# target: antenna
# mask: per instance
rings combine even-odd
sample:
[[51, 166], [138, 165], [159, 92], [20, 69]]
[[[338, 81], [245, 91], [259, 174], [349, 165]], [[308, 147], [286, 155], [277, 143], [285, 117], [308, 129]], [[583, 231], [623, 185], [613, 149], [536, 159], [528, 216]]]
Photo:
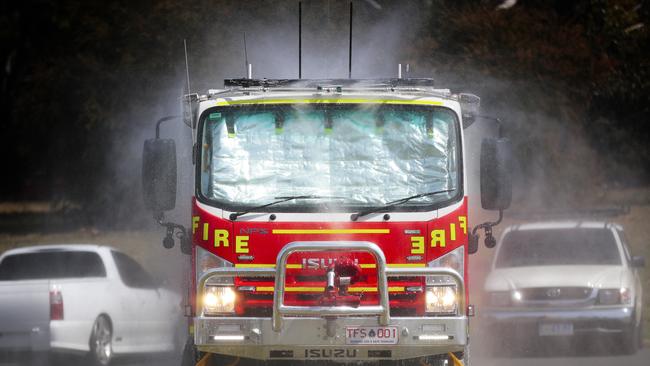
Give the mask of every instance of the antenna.
[[[190, 97], [191, 91], [190, 83], [189, 66], [188, 60], [187, 43], [185, 38], [183, 41], [184, 42], [185, 64], [186, 68], [187, 90], [188, 98], [190, 106], [191, 104], [191, 95]], [[193, 129], [194, 126], [193, 119], [193, 115], [190, 111], [190, 125]]]
[[[243, 35], [244, 46], [245, 62], [245, 70], [247, 73], [248, 76], [249, 74], [249, 64], [247, 54], [247, 49], [246, 36], [246, 32], [244, 32]], [[250, 76], [247, 77], [250, 78]]]
[[349, 67], [348, 78], [350, 78], [351, 80], [352, 64], [352, 36], [353, 16], [353, 1], [350, 1], [350, 7], [349, 28]]
[[184, 39], [183, 42], [184, 42], [185, 62], [186, 69], [187, 87], [187, 93], [190, 94], [191, 94], [190, 82], [189, 69], [188, 59], [187, 44], [186, 39]]
[[298, 42], [299, 40], [298, 49], [298, 53], [299, 73], [298, 78], [301, 79], [302, 71], [301, 65], [302, 63], [302, 56], [301, 58], [302, 50], [302, 41], [301, 37], [302, 33], [302, 21], [301, 23], [302, 15], [302, 3], [300, 0], [298, 3], [299, 7], [298, 8], [298, 34]]

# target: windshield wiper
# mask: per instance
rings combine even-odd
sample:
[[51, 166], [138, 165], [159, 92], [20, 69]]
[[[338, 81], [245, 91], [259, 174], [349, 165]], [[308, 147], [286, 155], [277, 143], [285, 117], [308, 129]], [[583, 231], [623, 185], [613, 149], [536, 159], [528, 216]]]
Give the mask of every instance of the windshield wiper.
[[245, 211], [238, 212], [232, 213], [229, 216], [230, 220], [234, 221], [240, 216], [254, 211], [288, 201], [300, 199], [312, 199], [335, 198], [343, 198], [345, 197], [333, 196], [309, 195], [298, 195], [294, 196], [287, 196], [273, 197], [277, 200], [266, 204], [253, 207]]
[[384, 206], [376, 207], [372, 208], [352, 214], [350, 218], [352, 222], [355, 221], [360, 217], [373, 213], [386, 211], [414, 199], [424, 197], [435, 195], [443, 193], [453, 192], [456, 188], [452, 189], [422, 193], [407, 197], [397, 200], [386, 203]]

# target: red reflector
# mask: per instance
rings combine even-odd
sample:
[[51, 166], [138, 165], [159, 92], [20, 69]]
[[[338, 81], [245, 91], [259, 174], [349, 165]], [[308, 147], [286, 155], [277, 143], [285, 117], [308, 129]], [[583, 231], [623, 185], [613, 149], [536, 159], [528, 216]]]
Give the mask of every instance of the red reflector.
[[50, 290], [49, 296], [50, 300], [50, 320], [63, 320], [64, 316], [63, 305], [63, 300], [62, 295], [60, 291], [55, 289], [56, 290]]

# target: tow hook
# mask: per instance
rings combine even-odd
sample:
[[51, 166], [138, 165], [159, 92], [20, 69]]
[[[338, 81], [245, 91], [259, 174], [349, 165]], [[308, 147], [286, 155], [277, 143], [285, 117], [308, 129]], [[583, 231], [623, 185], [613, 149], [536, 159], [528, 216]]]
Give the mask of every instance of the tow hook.
[[326, 290], [320, 300], [320, 305], [325, 306], [346, 306], [357, 307], [360, 305], [361, 295], [349, 295], [348, 290], [349, 286], [357, 281], [361, 272], [361, 268], [352, 260], [348, 258], [342, 257], [328, 267], [326, 274]]

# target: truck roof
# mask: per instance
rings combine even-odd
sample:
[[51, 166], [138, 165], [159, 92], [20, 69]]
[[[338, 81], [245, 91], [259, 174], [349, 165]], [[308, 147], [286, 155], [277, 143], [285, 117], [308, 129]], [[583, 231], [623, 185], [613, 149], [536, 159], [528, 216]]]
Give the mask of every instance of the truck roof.
[[506, 228], [504, 232], [520, 230], [539, 230], [560, 229], [583, 228], [602, 228], [615, 227], [620, 230], [623, 228], [619, 225], [608, 221], [586, 220], [571, 219], [573, 220], [549, 221], [541, 221], [512, 225]]
[[458, 95], [452, 94], [449, 89], [439, 89], [434, 86], [432, 79], [225, 79], [224, 84], [224, 89], [210, 89], [206, 95], [197, 98], [201, 100], [242, 96], [250, 96], [254, 98], [264, 97], [269, 94], [275, 96], [279, 94], [288, 95], [308, 95], [314, 98], [325, 98], [329, 96], [364, 95], [388, 95], [392, 97], [401, 96], [434, 97], [453, 100], [459, 100]]

